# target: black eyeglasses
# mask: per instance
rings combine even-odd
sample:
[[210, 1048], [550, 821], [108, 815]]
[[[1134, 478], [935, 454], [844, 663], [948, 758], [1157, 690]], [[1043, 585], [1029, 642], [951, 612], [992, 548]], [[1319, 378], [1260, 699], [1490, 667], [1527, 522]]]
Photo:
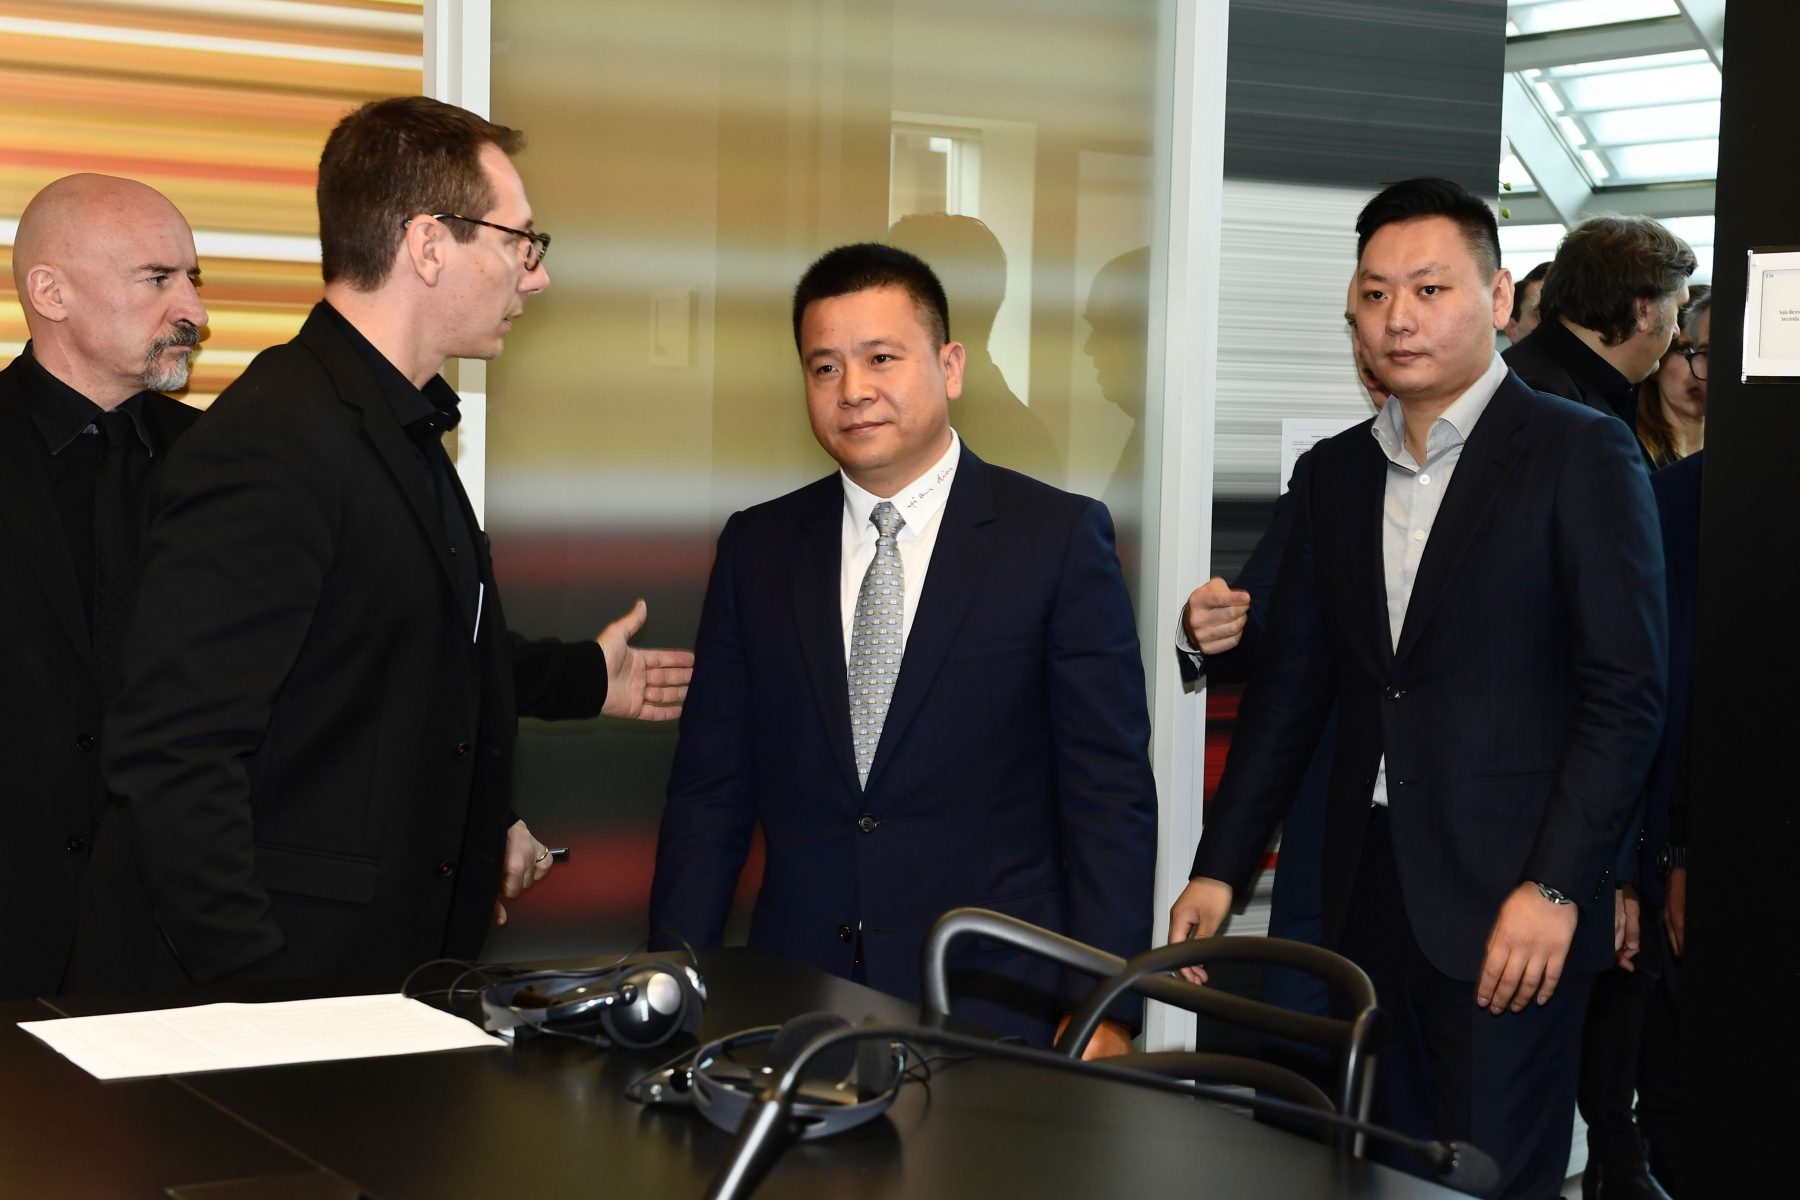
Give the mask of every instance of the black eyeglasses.
[[1689, 368], [1695, 379], [1706, 382], [1709, 356], [1709, 346], [1691, 347], [1681, 348], [1680, 353], [1686, 358]]
[[454, 220], [495, 229], [523, 239], [525, 244], [523, 264], [527, 273], [536, 270], [543, 262], [551, 242], [551, 236], [546, 233], [529, 231], [448, 212], [429, 214], [435, 220]]

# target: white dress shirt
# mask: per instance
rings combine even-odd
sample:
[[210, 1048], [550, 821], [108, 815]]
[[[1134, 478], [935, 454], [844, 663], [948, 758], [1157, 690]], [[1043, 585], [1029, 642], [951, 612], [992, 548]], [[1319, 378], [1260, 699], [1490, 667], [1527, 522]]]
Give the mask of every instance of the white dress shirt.
[[[1437, 515], [1467, 440], [1507, 373], [1506, 363], [1496, 353], [1482, 376], [1444, 410], [1427, 434], [1424, 463], [1418, 463], [1406, 448], [1403, 404], [1391, 400], [1377, 415], [1370, 430], [1388, 460], [1384, 492], [1382, 552], [1391, 643], [1397, 648], [1417, 573]], [[1371, 803], [1384, 806], [1388, 803], [1384, 755], [1377, 773]]]
[[874, 557], [879, 532], [869, 518], [877, 502], [889, 498], [905, 521], [896, 538], [904, 579], [903, 638], [909, 637], [940, 525], [943, 511], [960, 459], [960, 440], [953, 429], [950, 447], [938, 461], [892, 497], [879, 497], [858, 486], [840, 471], [845, 498], [840, 564], [840, 599], [845, 660], [848, 665], [855, 606], [863, 578]]

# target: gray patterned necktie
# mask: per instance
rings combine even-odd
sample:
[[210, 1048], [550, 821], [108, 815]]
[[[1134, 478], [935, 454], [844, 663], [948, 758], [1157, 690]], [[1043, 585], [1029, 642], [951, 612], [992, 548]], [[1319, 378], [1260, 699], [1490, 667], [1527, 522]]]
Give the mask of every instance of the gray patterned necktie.
[[897, 533], [906, 523], [890, 501], [880, 501], [869, 515], [878, 532], [875, 554], [863, 578], [855, 604], [847, 676], [854, 751], [859, 780], [865, 787], [896, 681], [904, 649], [904, 587], [902, 563], [897, 550]]

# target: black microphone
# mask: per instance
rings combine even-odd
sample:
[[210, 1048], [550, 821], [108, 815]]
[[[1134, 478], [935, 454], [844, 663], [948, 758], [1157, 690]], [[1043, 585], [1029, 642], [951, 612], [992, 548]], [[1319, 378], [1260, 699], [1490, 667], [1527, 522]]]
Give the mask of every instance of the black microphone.
[[708, 1200], [745, 1200], [779, 1158], [796, 1135], [791, 1110], [795, 1093], [811, 1059], [842, 1043], [875, 1038], [932, 1044], [1245, 1107], [1364, 1135], [1418, 1153], [1433, 1165], [1441, 1182], [1469, 1195], [1489, 1196], [1499, 1183], [1499, 1168], [1491, 1156], [1466, 1142], [1421, 1140], [1334, 1112], [1264, 1096], [1241, 1093], [1224, 1087], [1165, 1077], [1100, 1061], [1082, 1061], [1038, 1048], [993, 1041], [988, 1038], [914, 1026], [895, 1025], [881, 1026], [864, 1025], [833, 1030], [818, 1037], [801, 1049], [784, 1072], [763, 1088], [741, 1125], [730, 1156], [715, 1177], [707, 1194]]

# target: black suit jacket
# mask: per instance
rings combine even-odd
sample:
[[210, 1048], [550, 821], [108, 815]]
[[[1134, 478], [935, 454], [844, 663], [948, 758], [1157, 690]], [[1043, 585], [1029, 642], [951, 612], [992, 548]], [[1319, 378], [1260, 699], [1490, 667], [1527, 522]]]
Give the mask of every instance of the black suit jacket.
[[1396, 858], [1413, 934], [1438, 969], [1457, 979], [1475, 980], [1499, 904], [1523, 880], [1557, 887], [1582, 906], [1570, 967], [1597, 970], [1611, 957], [1612, 854], [1655, 747], [1662, 720], [1667, 633], [1662, 554], [1648, 482], [1633, 437], [1621, 421], [1531, 390], [1509, 373], [1468, 439], [1423, 556], [1397, 648], [1388, 633], [1381, 533], [1387, 461], [1364, 423], [1314, 448], [1311, 485], [1297, 508], [1270, 619], [1271, 647], [1247, 693], [1233, 747], [1192, 871], [1242, 888], [1301, 777], [1334, 699], [1339, 710], [1325, 831], [1324, 918], [1328, 945], [1341, 935], [1368, 817], [1371, 787], [1384, 751]]
[[1568, 399], [1614, 416], [1635, 427], [1637, 388], [1558, 321], [1545, 321], [1519, 342], [1509, 347], [1501, 354], [1510, 369], [1531, 389]]
[[[413, 446], [352, 339], [321, 306], [291, 343], [263, 352], [214, 405], [165, 468], [128, 652], [126, 688], [109, 717], [106, 777], [124, 819], [110, 823], [116, 868], [136, 877], [114, 885], [82, 964], [84, 986], [147, 985], [239, 977], [351, 976], [395, 980], [426, 958], [478, 954], [500, 881], [517, 711], [546, 716], [594, 715], [604, 697], [604, 662], [596, 645], [527, 644], [508, 636], [483, 535], [475, 538], [484, 595], [478, 639], [456, 597], [441, 507]], [[152, 930], [123, 901], [139, 881]], [[450, 482], [473, 529], [473, 517], [452, 473]]]
[[[60, 986], [74, 937], [81, 890], [101, 811], [99, 740], [103, 705], [91, 650], [89, 623], [63, 527], [50, 489], [41, 440], [24, 406], [17, 364], [0, 371], [0, 646], [6, 677], [0, 692], [0, 726], [8, 735], [0, 743], [0, 910], [9, 915], [0, 922], [0, 997], [51, 994]], [[168, 397], [151, 395], [142, 409], [145, 420], [163, 453], [151, 461], [152, 478], [166, 458], [166, 449], [193, 423], [199, 411]]]
[[[860, 926], [867, 982], [902, 997], [919, 995], [921, 942], [933, 919], [959, 904], [995, 908], [1123, 955], [1144, 949], [1149, 941], [1157, 819], [1140, 648], [1104, 507], [980, 460], [964, 445], [866, 791], [859, 787], [852, 752], [840, 603], [842, 485], [838, 474], [733, 516], [721, 535], [696, 645], [696, 663], [661, 827], [650, 915], [652, 929], [717, 944], [756, 823], [766, 835], [766, 865], [750, 943], [849, 977]], [[956, 968], [987, 1001], [957, 1011], [991, 1026], [1042, 1037], [1058, 1000], [1052, 995], [1004, 995], [1017, 982], [1056, 990], [1056, 975], [997, 947], [965, 945]]]

